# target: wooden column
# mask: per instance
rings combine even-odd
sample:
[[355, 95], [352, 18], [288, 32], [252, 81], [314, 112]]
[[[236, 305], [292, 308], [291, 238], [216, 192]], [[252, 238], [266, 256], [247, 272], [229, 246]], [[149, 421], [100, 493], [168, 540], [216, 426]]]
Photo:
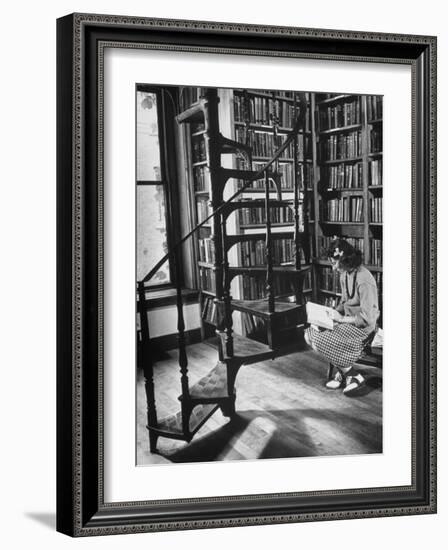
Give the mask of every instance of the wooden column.
[[[313, 169], [313, 191], [314, 213], [314, 217], [313, 221], [314, 225], [314, 256], [316, 259], [319, 255], [319, 237], [321, 233], [319, 222], [320, 222], [319, 196], [318, 187], [320, 176], [319, 167], [317, 161], [319, 141], [316, 126], [316, 110], [315, 93], [311, 93], [311, 130], [313, 138], [312, 141]], [[317, 302], [318, 276], [318, 268], [314, 264], [312, 273], [313, 281], [313, 300]]]
[[273, 284], [273, 265], [272, 242], [271, 228], [270, 209], [269, 180], [268, 172], [266, 170], [265, 175], [265, 208], [266, 244], [266, 289], [268, 298], [269, 310], [270, 314], [275, 312], [275, 300]]
[[226, 243], [226, 221], [227, 219], [225, 213], [220, 216], [221, 220], [222, 247], [223, 255], [223, 262], [222, 260], [224, 287], [223, 292], [224, 310], [225, 356], [228, 358], [233, 357], [234, 350], [233, 349], [233, 326], [231, 302], [232, 297], [230, 292], [231, 280], [229, 269], [228, 254]]
[[155, 453], [157, 442], [157, 435], [151, 431], [150, 427], [157, 428], [158, 424], [157, 419], [157, 413], [155, 399], [155, 393], [153, 373], [153, 366], [150, 345], [149, 325], [147, 316], [147, 312], [145, 304], [145, 288], [143, 282], [138, 282], [138, 295], [139, 299], [138, 308], [139, 313], [142, 339], [142, 365], [144, 376], [147, 407], [147, 424], [149, 428], [149, 435], [150, 451]]
[[[220, 183], [220, 170], [221, 166], [220, 151], [218, 145], [220, 137], [219, 132], [219, 120], [218, 107], [219, 99], [217, 95], [217, 89], [208, 88], [205, 97], [204, 112], [205, 132], [204, 137], [206, 154], [210, 185], [210, 205], [213, 210], [217, 209], [222, 203], [222, 189]], [[216, 298], [222, 301], [223, 293], [223, 274], [222, 269], [223, 255], [222, 246], [221, 223], [220, 216], [214, 216], [212, 223], [212, 239], [215, 255], [214, 269], [216, 290]]]
[[363, 228], [364, 250], [364, 261], [366, 264], [370, 263], [370, 236], [369, 232], [370, 210], [369, 173], [368, 175], [369, 161], [369, 127], [367, 117], [367, 98], [364, 94], [360, 99], [361, 103], [360, 107], [361, 111], [362, 137], [362, 156], [363, 176], [362, 180], [363, 192], [363, 200], [364, 204], [363, 211]]
[[185, 324], [183, 311], [182, 282], [180, 264], [180, 252], [178, 249], [173, 258], [175, 264], [176, 282], [176, 296], [177, 318], [177, 329], [178, 351], [179, 355], [178, 362], [180, 368], [182, 396], [182, 423], [184, 435], [189, 433], [189, 419], [191, 411], [189, 400], [188, 359], [186, 351], [185, 334]]

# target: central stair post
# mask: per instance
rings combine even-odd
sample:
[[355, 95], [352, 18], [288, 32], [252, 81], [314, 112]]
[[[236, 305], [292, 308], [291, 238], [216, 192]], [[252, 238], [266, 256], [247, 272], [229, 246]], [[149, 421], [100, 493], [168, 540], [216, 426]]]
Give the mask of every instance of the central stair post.
[[233, 346], [233, 326], [231, 300], [232, 300], [230, 287], [231, 285], [231, 280], [229, 268], [228, 253], [226, 242], [226, 216], [222, 214], [221, 218], [223, 261], [222, 263], [223, 267], [224, 289], [223, 295], [224, 307], [224, 312], [225, 354], [226, 358], [232, 358], [234, 353]]
[[[218, 108], [219, 98], [217, 94], [217, 90], [213, 88], [207, 88], [205, 96], [204, 113], [205, 135], [204, 133], [205, 147], [210, 185], [210, 206], [213, 212], [222, 205], [223, 199], [223, 191], [221, 183], [221, 154], [219, 145], [221, 142], [221, 138], [219, 128], [219, 117]], [[225, 357], [221, 336], [224, 328], [223, 295], [223, 267], [224, 259], [222, 230], [223, 224], [221, 215], [219, 214], [213, 216], [211, 236], [215, 253], [213, 271], [215, 279], [215, 296], [214, 301], [217, 313], [217, 325], [219, 358], [222, 362]]]

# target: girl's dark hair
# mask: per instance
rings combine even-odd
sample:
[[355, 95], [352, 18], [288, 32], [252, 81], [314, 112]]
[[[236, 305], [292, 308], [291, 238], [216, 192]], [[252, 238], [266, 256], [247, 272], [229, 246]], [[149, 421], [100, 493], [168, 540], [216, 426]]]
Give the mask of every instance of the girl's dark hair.
[[331, 242], [329, 247], [327, 250], [327, 257], [339, 260], [340, 267], [345, 270], [351, 270], [359, 267], [362, 263], [362, 253], [351, 245], [346, 240], [337, 238]]

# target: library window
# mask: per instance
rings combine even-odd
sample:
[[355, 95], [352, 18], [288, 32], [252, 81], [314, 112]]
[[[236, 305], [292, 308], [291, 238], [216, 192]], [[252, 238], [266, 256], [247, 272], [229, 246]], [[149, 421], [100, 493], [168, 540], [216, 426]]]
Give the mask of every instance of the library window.
[[[149, 91], [145, 89], [137, 89], [136, 96], [136, 148], [137, 152], [136, 165], [136, 179], [137, 225], [136, 229], [137, 249], [137, 280], [141, 280], [168, 251], [170, 242], [174, 239], [171, 229], [169, 206], [170, 183], [164, 166], [163, 141], [163, 131], [165, 115], [162, 98], [158, 91]], [[168, 259], [147, 283], [149, 287], [159, 288], [173, 283], [172, 267]]]

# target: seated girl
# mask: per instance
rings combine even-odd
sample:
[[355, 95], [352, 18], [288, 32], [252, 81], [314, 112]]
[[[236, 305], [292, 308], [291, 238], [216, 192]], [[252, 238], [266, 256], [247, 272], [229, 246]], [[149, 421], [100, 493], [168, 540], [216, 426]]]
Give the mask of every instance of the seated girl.
[[343, 387], [343, 393], [347, 395], [354, 393], [366, 383], [364, 377], [354, 369], [354, 365], [363, 353], [366, 342], [375, 330], [379, 314], [377, 285], [375, 279], [368, 269], [362, 265], [362, 254], [342, 238], [332, 242], [327, 252], [334, 271], [339, 271], [342, 293], [340, 304], [332, 311], [335, 324], [334, 330], [320, 330], [312, 326], [306, 329], [305, 334], [306, 341], [313, 349], [321, 354], [335, 367], [333, 379], [328, 381], [326, 385], [328, 389], [337, 389]]

